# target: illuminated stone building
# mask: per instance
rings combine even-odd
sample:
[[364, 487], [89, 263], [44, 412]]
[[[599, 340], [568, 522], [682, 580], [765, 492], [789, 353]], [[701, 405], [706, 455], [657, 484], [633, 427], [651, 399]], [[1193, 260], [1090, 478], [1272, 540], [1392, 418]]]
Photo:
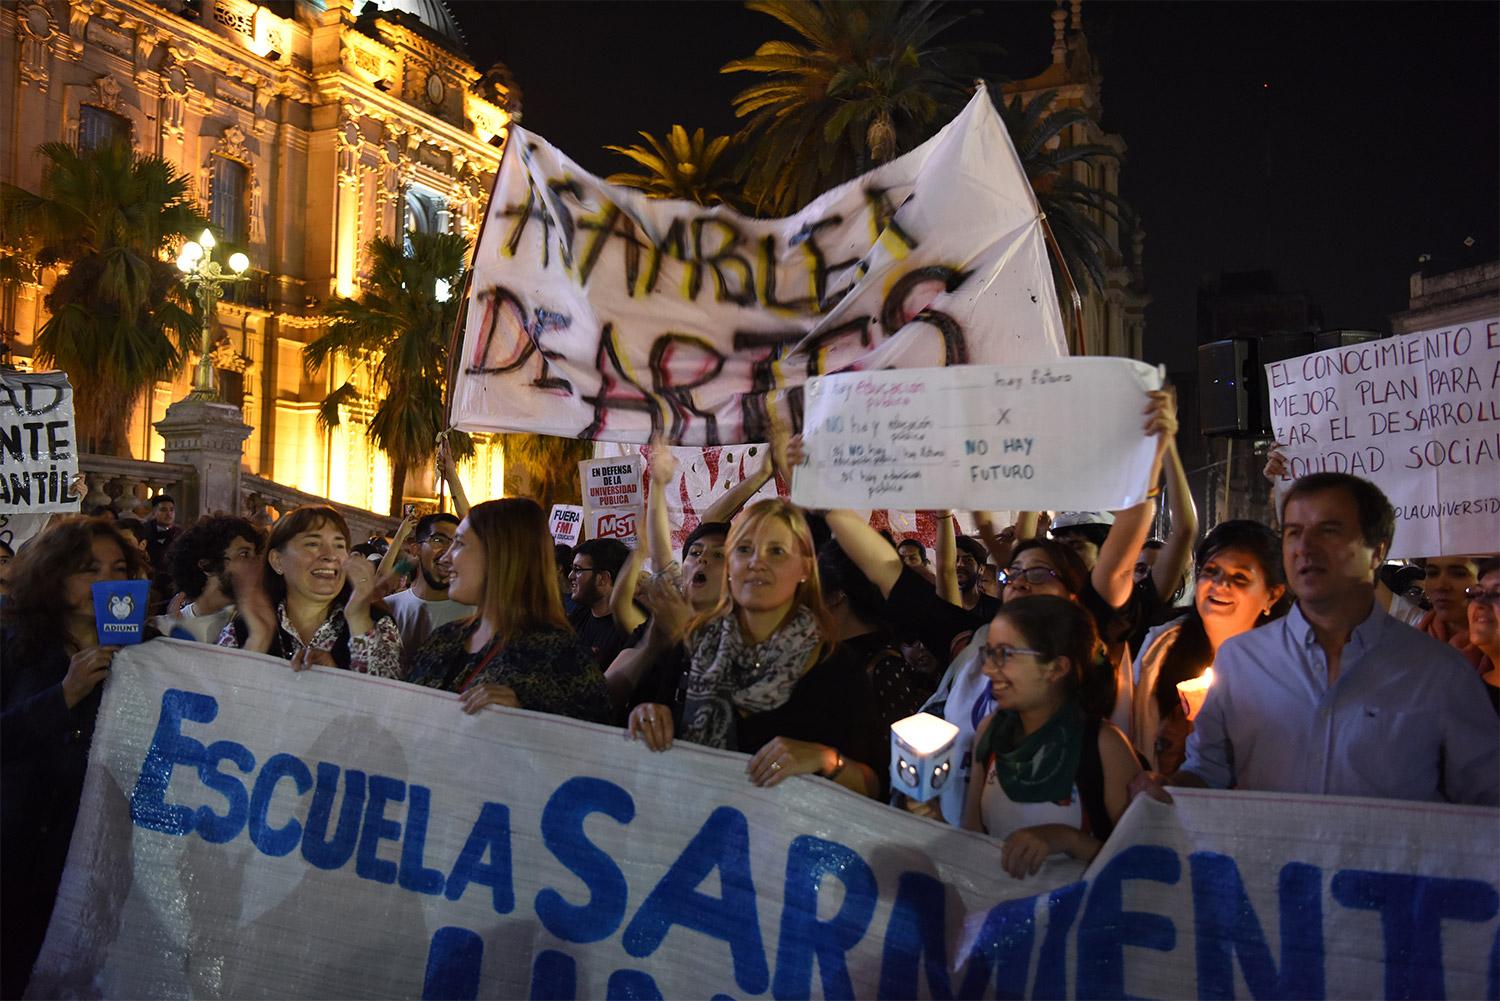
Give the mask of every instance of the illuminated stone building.
[[[260, 4], [242, 0], [5, 0], [0, 10], [0, 180], [39, 191], [43, 162], [34, 152], [41, 142], [62, 141], [87, 147], [124, 135], [140, 153], [162, 155], [188, 177], [221, 242], [249, 253], [253, 277], [218, 306], [214, 358], [221, 393], [253, 429], [242, 454], [246, 472], [358, 507], [383, 511], [390, 496], [390, 463], [367, 441], [361, 412], [346, 412], [344, 424], [327, 433], [316, 425], [317, 405], [348, 376], [369, 391], [363, 368], [305, 374], [301, 348], [320, 333], [319, 307], [331, 295], [358, 296], [365, 245], [377, 235], [392, 239], [409, 228], [476, 236], [510, 119], [519, 112], [519, 94], [501, 65], [484, 72], [468, 60], [459, 28], [441, 0], [289, 0]], [[44, 272], [35, 284], [8, 287], [0, 317], [10, 363], [29, 369], [36, 332], [46, 320], [43, 298], [54, 277]], [[163, 442], [152, 426], [190, 387], [191, 369], [173, 383], [159, 383], [127, 417], [131, 455], [159, 461]], [[499, 496], [503, 463], [498, 444], [485, 443], [466, 475], [476, 496]], [[431, 475], [412, 469], [405, 491], [414, 498], [432, 494]]]
[[[1117, 221], [1102, 211], [1094, 214], [1110, 245], [1105, 264], [1105, 288], [1095, 291], [1082, 275], [1072, 275], [1083, 296], [1084, 354], [1142, 358], [1146, 308], [1152, 299], [1146, 292], [1143, 266], [1144, 230], [1138, 226], [1125, 232]], [[1043, 92], [1055, 91], [1053, 109], [1082, 108], [1088, 115], [1087, 123], [1075, 127], [1064, 137], [1069, 144], [1098, 144], [1112, 149], [1123, 159], [1127, 145], [1121, 136], [1107, 132], [1100, 126], [1102, 73], [1091, 53], [1083, 29], [1082, 0], [1071, 0], [1066, 9], [1062, 0], [1058, 0], [1051, 15], [1054, 29], [1051, 64], [1040, 74], [1004, 86], [1007, 102], [1019, 94], [1024, 104]], [[1073, 180], [1118, 196], [1120, 159], [1099, 159], [1094, 162], [1073, 164]], [[1059, 289], [1064, 301], [1064, 314], [1074, 352], [1080, 354], [1074, 318], [1067, 306], [1067, 290]]]

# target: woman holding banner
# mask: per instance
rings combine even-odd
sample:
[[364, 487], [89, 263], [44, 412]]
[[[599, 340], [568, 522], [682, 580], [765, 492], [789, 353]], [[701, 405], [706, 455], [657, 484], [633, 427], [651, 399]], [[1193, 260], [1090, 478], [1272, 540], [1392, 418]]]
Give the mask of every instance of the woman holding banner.
[[1008, 600], [989, 626], [988, 642], [980, 648], [982, 670], [991, 683], [996, 709], [977, 727], [963, 825], [1004, 840], [1001, 865], [1016, 879], [1034, 874], [1049, 856], [1064, 854], [1086, 862], [1093, 859], [1127, 806], [1129, 783], [1142, 770], [1124, 734], [1105, 719], [1114, 705], [1113, 669], [1103, 654], [1091, 615], [1077, 603], [1056, 595], [1037, 595]]
[[54, 521], [24, 548], [9, 569], [11, 592], [0, 610], [0, 798], [0, 997], [21, 997], [47, 928], [75, 822], [97, 713], [116, 646], [100, 646], [95, 618], [94, 583], [143, 578], [147, 568], [144, 554], [108, 520], [68, 517]]
[[1135, 665], [1134, 744], [1153, 770], [1169, 775], [1182, 764], [1191, 725], [1177, 695], [1177, 684], [1202, 676], [1225, 641], [1284, 615], [1291, 605], [1283, 568], [1280, 537], [1268, 527], [1255, 521], [1235, 520], [1220, 523], [1201, 541], [1195, 554], [1197, 574], [1192, 610], [1150, 632]]
[[563, 613], [545, 512], [532, 499], [511, 498], [474, 504], [456, 531], [453, 543], [439, 560], [439, 566], [450, 572], [449, 598], [476, 607], [477, 615], [438, 627], [414, 656], [408, 681], [461, 694], [463, 711], [471, 714], [490, 704], [521, 708], [595, 722], [609, 722], [610, 707], [603, 676], [589, 651], [580, 644]]
[[632, 709], [626, 735], [644, 740], [653, 751], [666, 750], [676, 735], [695, 743], [752, 754], [746, 770], [756, 785], [771, 786], [795, 774], [817, 774], [866, 795], [877, 795], [881, 784], [868, 762], [879, 760], [872, 694], [861, 662], [831, 655], [832, 624], [822, 601], [811, 534], [802, 512], [788, 501], [767, 499], [748, 507], [733, 523], [728, 542], [726, 588], [714, 610], [694, 621], [688, 600], [673, 589], [664, 588], [652, 608], [660, 629], [686, 642], [687, 662], [676, 704], [646, 703]]
[[401, 677], [402, 651], [400, 635], [393, 616], [375, 607], [377, 572], [363, 556], [351, 555], [349, 530], [343, 516], [333, 507], [309, 505], [296, 508], [281, 517], [272, 529], [261, 565], [234, 574], [237, 614], [218, 637], [218, 645], [246, 649], [287, 659], [298, 670], [318, 664], [389, 678]]

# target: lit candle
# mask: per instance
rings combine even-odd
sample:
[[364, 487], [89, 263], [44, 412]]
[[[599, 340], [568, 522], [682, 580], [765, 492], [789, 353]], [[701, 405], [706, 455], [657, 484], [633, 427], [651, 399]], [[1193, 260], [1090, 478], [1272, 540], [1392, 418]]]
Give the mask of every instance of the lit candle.
[[1194, 720], [1204, 701], [1213, 682], [1213, 668], [1208, 668], [1201, 677], [1178, 683], [1176, 687], [1184, 710], [1190, 722]]

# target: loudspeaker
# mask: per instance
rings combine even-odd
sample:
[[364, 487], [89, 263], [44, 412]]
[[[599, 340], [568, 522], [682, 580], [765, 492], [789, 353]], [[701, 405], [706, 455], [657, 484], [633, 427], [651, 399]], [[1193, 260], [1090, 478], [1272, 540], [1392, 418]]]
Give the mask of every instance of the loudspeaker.
[[1252, 424], [1253, 388], [1258, 380], [1255, 345], [1250, 339], [1234, 338], [1200, 345], [1198, 349], [1198, 372], [1200, 428], [1202, 434], [1242, 436], [1255, 433]]

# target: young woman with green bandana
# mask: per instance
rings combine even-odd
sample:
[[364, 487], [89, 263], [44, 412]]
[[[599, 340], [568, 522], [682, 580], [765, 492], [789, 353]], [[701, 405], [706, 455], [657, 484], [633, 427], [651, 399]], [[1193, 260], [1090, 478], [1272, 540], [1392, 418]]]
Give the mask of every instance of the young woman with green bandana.
[[977, 727], [964, 826], [1004, 840], [1002, 866], [1017, 879], [1035, 873], [1050, 855], [1064, 854], [1087, 862], [1095, 856], [1128, 804], [1128, 786], [1141, 767], [1123, 732], [1106, 720], [1114, 704], [1114, 674], [1102, 651], [1091, 615], [1076, 602], [1055, 595], [1034, 595], [1008, 600], [989, 626], [988, 641], [981, 649], [984, 674], [990, 679], [997, 709]]

